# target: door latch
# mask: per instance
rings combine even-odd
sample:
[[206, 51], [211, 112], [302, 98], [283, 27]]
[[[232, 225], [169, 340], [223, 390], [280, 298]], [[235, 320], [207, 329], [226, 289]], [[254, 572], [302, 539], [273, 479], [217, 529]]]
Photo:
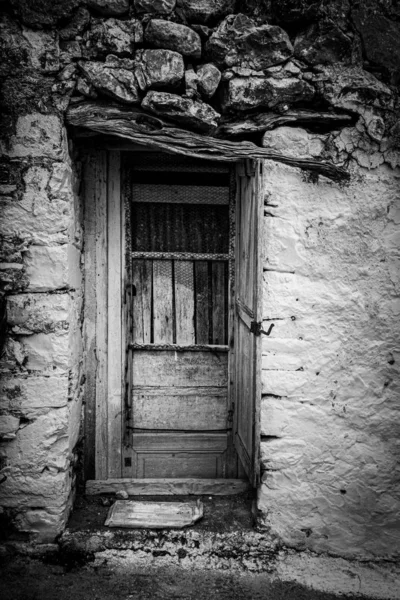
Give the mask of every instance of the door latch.
[[262, 327], [262, 322], [251, 321], [250, 328], [250, 332], [254, 334], [255, 336], [259, 336], [262, 334], [269, 336], [274, 326], [273, 322], [269, 327], [267, 331], [265, 331]]

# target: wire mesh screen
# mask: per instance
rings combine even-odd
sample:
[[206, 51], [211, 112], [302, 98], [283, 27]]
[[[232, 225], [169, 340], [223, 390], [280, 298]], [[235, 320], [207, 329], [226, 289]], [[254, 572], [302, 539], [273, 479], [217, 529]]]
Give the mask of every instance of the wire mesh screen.
[[132, 250], [138, 252], [182, 252], [215, 254], [229, 252], [229, 219], [228, 206], [222, 205], [164, 204], [134, 203], [132, 213]]

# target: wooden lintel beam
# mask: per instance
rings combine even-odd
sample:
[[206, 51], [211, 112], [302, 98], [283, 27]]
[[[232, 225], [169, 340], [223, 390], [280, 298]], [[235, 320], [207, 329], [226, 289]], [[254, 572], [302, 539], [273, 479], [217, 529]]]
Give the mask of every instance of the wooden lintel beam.
[[136, 109], [130, 111], [114, 106], [86, 103], [69, 108], [67, 112], [67, 123], [72, 126], [81, 127], [106, 135], [111, 135], [137, 144], [171, 153], [176, 153], [195, 158], [231, 162], [247, 159], [262, 160], [270, 160], [317, 173], [335, 181], [341, 182], [349, 179], [349, 173], [344, 169], [329, 162], [308, 158], [295, 158], [272, 152], [267, 148], [258, 147], [254, 143], [247, 141], [236, 142], [199, 134], [178, 128], [171, 124]]

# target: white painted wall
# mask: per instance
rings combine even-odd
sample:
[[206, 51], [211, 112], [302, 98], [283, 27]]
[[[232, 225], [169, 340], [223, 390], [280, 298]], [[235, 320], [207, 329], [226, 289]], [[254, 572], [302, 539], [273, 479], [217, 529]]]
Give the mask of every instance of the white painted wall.
[[311, 184], [299, 170], [267, 161], [265, 199], [264, 330], [274, 323], [270, 336], [263, 338], [263, 389], [261, 425], [262, 483], [258, 497], [261, 524], [286, 546], [354, 558], [395, 558], [400, 552], [400, 403], [400, 353], [399, 349], [400, 317], [400, 170], [383, 165], [370, 171], [351, 162], [352, 179], [349, 185], [340, 186], [323, 178]]

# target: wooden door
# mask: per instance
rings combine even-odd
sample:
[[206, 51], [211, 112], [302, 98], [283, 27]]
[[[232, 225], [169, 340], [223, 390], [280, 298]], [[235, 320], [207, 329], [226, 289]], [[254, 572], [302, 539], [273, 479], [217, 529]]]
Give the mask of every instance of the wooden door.
[[127, 363], [123, 476], [137, 478], [231, 478], [237, 476], [237, 459], [233, 449], [231, 415], [228, 394], [228, 343], [233, 323], [229, 316], [229, 266], [233, 260], [231, 239], [232, 229], [229, 168], [224, 165], [155, 153], [125, 153], [123, 160], [123, 190], [127, 215], [128, 283], [126, 316], [129, 357]]
[[235, 350], [233, 375], [234, 381], [234, 443], [242, 464], [253, 487], [257, 485], [259, 474], [259, 443], [260, 429], [259, 416], [261, 396], [261, 337], [262, 307], [261, 303], [262, 267], [261, 251], [263, 214], [262, 163], [247, 161], [237, 167], [236, 246], [235, 270], [236, 274], [235, 323]]

